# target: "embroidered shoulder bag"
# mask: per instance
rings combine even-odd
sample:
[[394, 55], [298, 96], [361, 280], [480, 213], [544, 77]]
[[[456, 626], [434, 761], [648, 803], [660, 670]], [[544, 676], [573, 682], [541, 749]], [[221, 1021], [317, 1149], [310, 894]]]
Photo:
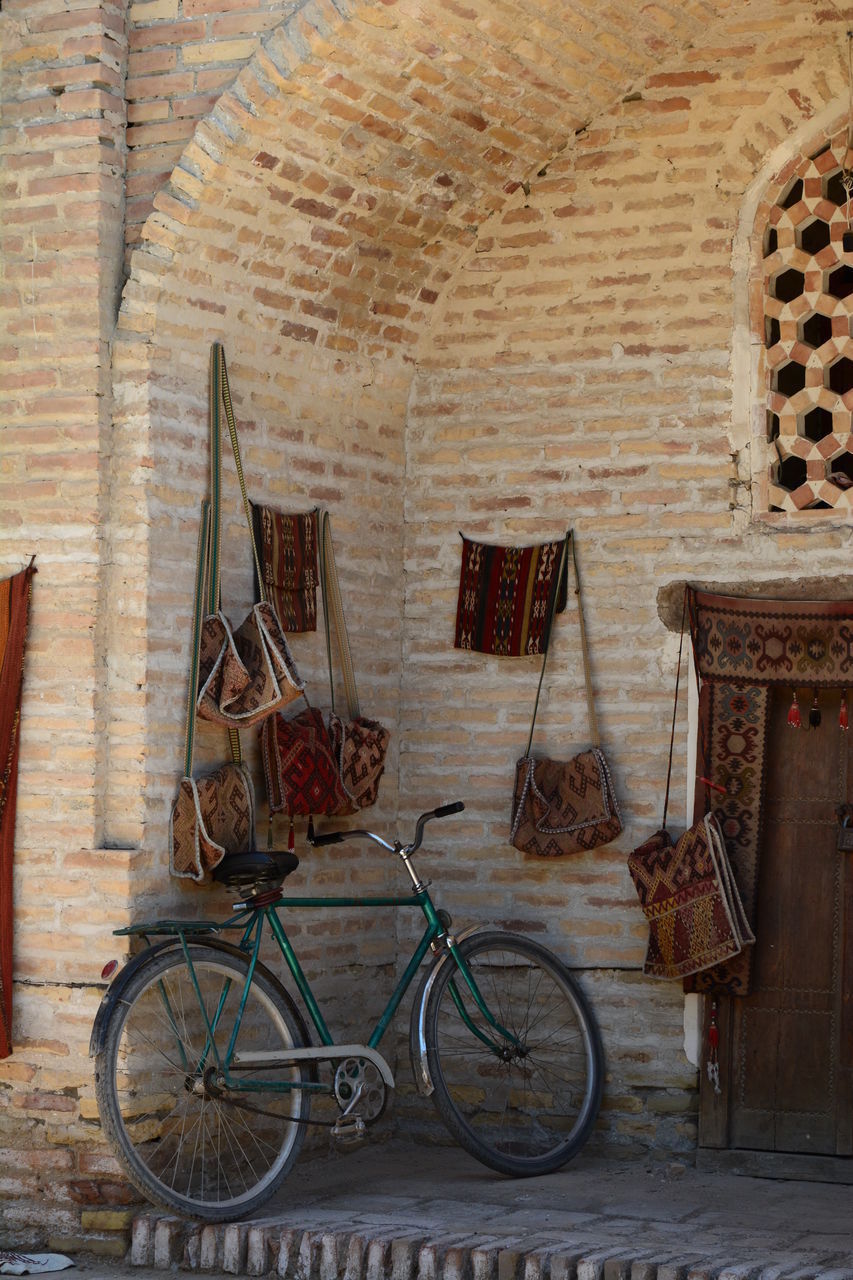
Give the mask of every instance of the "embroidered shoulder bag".
[[[305, 686], [299, 677], [278, 617], [268, 600], [254, 533], [251, 509], [246, 489], [222, 344], [214, 343], [211, 349], [209, 403], [211, 481], [211, 509], [209, 534], [202, 551], [207, 589], [207, 612], [202, 624], [200, 641], [197, 710], [200, 717], [228, 727], [240, 727], [254, 724], [298, 698]], [[233, 628], [221, 608], [220, 569], [221, 515], [221, 426], [220, 403], [224, 409], [251, 542], [260, 599], [238, 628]]]
[[[320, 577], [332, 708], [327, 724], [321, 711], [309, 705], [296, 716], [275, 715], [261, 727], [261, 748], [271, 815], [284, 811], [290, 816], [344, 816], [371, 805], [376, 801], [390, 735], [382, 725], [361, 715], [335, 562], [329, 513], [319, 513]], [[348, 711], [346, 720], [335, 709], [335, 688], [331, 635], [333, 622]]]
[[[708, 812], [674, 841], [666, 826], [670, 789], [687, 599], [685, 591], [666, 786], [661, 828], [629, 855], [628, 867], [649, 926], [649, 939], [643, 970], [647, 975], [678, 980], [729, 959], [754, 942], [731, 867], [723, 832], [714, 812]], [[706, 779], [699, 779], [709, 786], [715, 786]]]
[[197, 779], [193, 777], [194, 738], [204, 591], [205, 547], [210, 534], [210, 504], [206, 499], [202, 505], [194, 610], [190, 674], [187, 700], [184, 772], [169, 818], [169, 864], [172, 875], [202, 883], [227, 854], [248, 852], [254, 847], [255, 803], [252, 781], [243, 763], [238, 730], [228, 729], [231, 761]]
[[600, 745], [590, 672], [579, 576], [573, 533], [569, 530], [563, 543], [558, 581], [562, 578], [567, 558], [571, 553], [579, 620], [591, 745], [591, 748], [564, 761], [531, 755], [534, 730], [548, 653], [551, 643], [557, 594], [553, 594], [545, 638], [543, 659], [528, 742], [524, 756], [517, 761], [511, 816], [510, 842], [522, 852], [543, 857], [554, 857], [586, 851], [613, 841], [622, 832], [622, 822], [609, 768]]

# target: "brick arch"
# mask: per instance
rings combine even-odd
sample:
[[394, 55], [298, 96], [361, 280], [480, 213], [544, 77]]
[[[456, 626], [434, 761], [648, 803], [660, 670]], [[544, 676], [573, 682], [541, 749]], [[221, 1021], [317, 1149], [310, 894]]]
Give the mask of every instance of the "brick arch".
[[[425, 15], [413, 0], [359, 6], [303, 0], [270, 34], [196, 129], [146, 221], [123, 296], [114, 351], [115, 428], [111, 489], [113, 539], [106, 577], [118, 588], [129, 573], [146, 584], [145, 615], [115, 620], [109, 641], [126, 656], [111, 702], [109, 736], [118, 750], [142, 721], [137, 768], [112, 772], [107, 781], [107, 812], [126, 833], [128, 805], [139, 812], [139, 831], [162, 829], [179, 753], [172, 709], [183, 702], [183, 637], [195, 508], [203, 484], [204, 364], [210, 339], [223, 338], [231, 359], [238, 413], [259, 426], [248, 442], [249, 468], [256, 457], [262, 498], [339, 505], [355, 581], [368, 614], [387, 621], [390, 648], [368, 656], [366, 678], [385, 686], [388, 716], [395, 717], [394, 681], [399, 662], [400, 544], [406, 406], [418, 342], [428, 330], [436, 301], [485, 222], [513, 203], [522, 203], [529, 180], [606, 106], [697, 34], [720, 6], [699, 2], [670, 23], [667, 8], [635, 2], [630, 46], [606, 17], [595, 32], [573, 27], [560, 0], [540, 0], [525, 10], [526, 26], [510, 27], [497, 5], [435, 7]], [[156, 779], [141, 810], [141, 775]], [[350, 535], [366, 530], [372, 554]], [[287, 473], [275, 472], [277, 458], [287, 457]]]

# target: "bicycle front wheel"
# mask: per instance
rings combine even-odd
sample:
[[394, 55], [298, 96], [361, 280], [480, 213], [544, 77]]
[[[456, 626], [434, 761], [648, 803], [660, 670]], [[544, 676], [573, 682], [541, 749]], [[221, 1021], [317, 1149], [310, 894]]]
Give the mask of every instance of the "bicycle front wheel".
[[599, 1033], [585, 995], [564, 965], [547, 949], [525, 937], [494, 931], [475, 934], [459, 944], [463, 960], [490, 1014], [513, 1038], [503, 1037], [481, 1012], [460, 967], [449, 958], [437, 976], [425, 1010], [427, 1059], [434, 1087], [434, 1101], [443, 1121], [462, 1146], [485, 1165], [515, 1177], [551, 1173], [575, 1156], [585, 1143], [598, 1115], [603, 1085], [603, 1052]]
[[[304, 1122], [308, 1116], [309, 1096], [300, 1086], [303, 1066], [267, 1068], [253, 1062], [246, 1070], [238, 1068], [241, 1053], [272, 1051], [286, 1059], [288, 1050], [300, 1046], [301, 1036], [284, 992], [260, 970], [254, 973], [235, 1045], [235, 1087], [226, 1086], [219, 1064], [225, 1059], [243, 994], [248, 965], [244, 958], [201, 945], [189, 946], [192, 972], [180, 949], [157, 954], [139, 970], [113, 1008], [96, 1061], [96, 1093], [102, 1126], [130, 1180], [153, 1203], [205, 1221], [230, 1221], [253, 1211], [278, 1189], [296, 1159], [304, 1139]], [[274, 1080], [292, 1086], [285, 1092], [251, 1086]]]

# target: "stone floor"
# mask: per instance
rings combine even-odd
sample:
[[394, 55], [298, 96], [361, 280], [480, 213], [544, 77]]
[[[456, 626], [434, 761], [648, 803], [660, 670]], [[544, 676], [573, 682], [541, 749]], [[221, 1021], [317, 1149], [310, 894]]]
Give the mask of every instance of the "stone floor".
[[853, 1280], [853, 1187], [814, 1182], [797, 1182], [701, 1172], [678, 1163], [645, 1166], [642, 1162], [614, 1162], [582, 1156], [563, 1171], [545, 1178], [512, 1181], [488, 1171], [459, 1149], [385, 1142], [350, 1154], [301, 1162], [259, 1220], [206, 1228], [153, 1212], [137, 1217], [130, 1254], [123, 1265], [79, 1261], [77, 1272], [92, 1280], [145, 1280], [167, 1271], [283, 1277], [287, 1280], [758, 1280], [807, 1279]]

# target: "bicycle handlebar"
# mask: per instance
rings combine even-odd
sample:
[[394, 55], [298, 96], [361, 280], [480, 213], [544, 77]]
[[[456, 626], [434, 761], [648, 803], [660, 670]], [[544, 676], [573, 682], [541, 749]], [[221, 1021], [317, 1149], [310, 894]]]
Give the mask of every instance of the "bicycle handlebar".
[[[317, 835], [309, 831], [308, 843], [315, 847], [319, 847], [339, 843], [358, 838], [367, 838], [391, 850], [396, 848], [374, 833], [363, 829], [333, 831]], [[414, 839], [408, 847], [410, 853], [416, 851], [422, 842], [424, 825], [430, 820], [447, 816], [463, 811], [466, 805], [460, 801], [455, 801], [424, 813], [417, 819]]]

